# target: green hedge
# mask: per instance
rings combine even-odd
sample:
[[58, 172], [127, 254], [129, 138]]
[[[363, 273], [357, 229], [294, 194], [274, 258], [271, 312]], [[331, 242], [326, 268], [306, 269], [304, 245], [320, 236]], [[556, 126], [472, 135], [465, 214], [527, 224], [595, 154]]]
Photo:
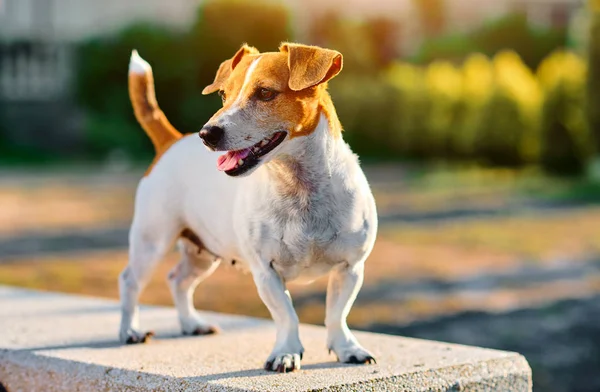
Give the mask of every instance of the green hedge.
[[87, 112], [87, 121], [85, 129], [88, 153], [97, 157], [104, 157], [115, 149], [120, 149], [133, 158], [151, 154], [152, 148], [150, 142], [135, 120], [127, 91], [127, 70], [131, 50], [135, 48], [153, 66], [157, 96], [162, 109], [176, 128], [184, 132], [193, 132], [198, 130], [220, 106], [220, 99], [215, 96], [205, 97], [201, 95], [202, 89], [213, 81], [216, 70], [223, 60], [233, 55], [246, 40], [262, 50], [274, 50], [281, 42], [291, 39], [287, 8], [274, 2], [252, 1], [208, 0], [199, 9], [196, 21], [188, 32], [178, 33], [156, 25], [142, 23], [129, 27], [115, 36], [96, 38], [80, 45], [78, 56], [79, 60], [75, 85], [77, 100]]
[[589, 123], [591, 128], [591, 131], [594, 136], [596, 152], [600, 152], [600, 0], [589, 0], [590, 20], [589, 42], [588, 43], [589, 48], [588, 65], [589, 73], [587, 89]]
[[346, 137], [358, 152], [365, 155], [379, 156], [389, 154], [393, 157], [438, 160], [468, 160], [490, 165], [515, 167], [540, 163], [547, 170], [554, 173], [581, 173], [593, 151], [592, 138], [585, 120], [585, 99], [586, 65], [583, 59], [569, 52], [557, 51], [544, 60], [537, 73], [533, 73], [513, 51], [502, 51], [491, 59], [480, 54], [471, 55], [460, 67], [444, 61], [437, 61], [424, 68], [400, 61], [392, 64], [383, 76], [369, 77], [346, 76], [331, 83], [332, 94], [346, 132]]
[[[549, 172], [565, 174], [581, 173], [592, 155], [598, 150], [592, 135], [600, 133], [599, 101], [598, 75], [589, 78], [587, 100], [585, 90], [587, 67], [585, 61], [570, 52], [558, 51], [546, 57], [535, 73], [515, 51], [499, 51], [492, 56], [477, 53], [468, 55], [463, 61], [437, 60], [426, 65], [376, 58], [375, 53], [386, 53], [373, 39], [383, 33], [361, 25], [333, 18], [328, 22], [316, 21], [317, 38], [328, 38], [322, 45], [329, 46], [329, 41], [345, 54], [345, 70], [329, 86], [345, 131], [345, 138], [357, 153], [366, 158], [470, 161], [484, 164], [515, 167], [540, 163]], [[189, 31], [177, 33], [164, 28], [145, 24], [134, 25], [115, 36], [92, 40], [81, 46], [76, 95], [88, 113], [86, 131], [89, 152], [101, 158], [117, 148], [134, 157], [152, 153], [150, 142], [135, 122], [127, 92], [126, 73], [131, 49], [135, 48], [153, 65], [158, 99], [164, 111], [175, 126], [185, 132], [197, 131], [220, 106], [219, 97], [203, 97], [200, 92], [211, 81], [220, 62], [229, 57], [246, 41], [261, 50], [275, 50], [281, 41], [293, 39], [286, 8], [272, 1], [209, 0], [200, 8], [196, 22]], [[590, 62], [596, 64], [599, 57], [597, 35], [592, 34]], [[499, 23], [492, 31], [502, 31], [522, 21]], [[479, 37], [491, 48], [497, 34]], [[590, 128], [584, 110], [588, 98], [592, 123]], [[592, 31], [600, 26], [597, 15]], [[589, 73], [595, 75], [600, 67]]]
[[417, 62], [426, 64], [437, 59], [445, 59], [455, 61], [462, 61], [472, 53], [477, 52], [491, 57], [504, 50], [511, 50], [516, 52], [523, 60], [526, 65], [533, 69], [537, 68], [544, 58], [557, 48], [567, 46], [567, 31], [563, 28], [552, 28], [532, 27], [528, 21], [525, 14], [513, 13], [489, 22], [471, 32], [435, 37], [426, 40], [413, 60]]

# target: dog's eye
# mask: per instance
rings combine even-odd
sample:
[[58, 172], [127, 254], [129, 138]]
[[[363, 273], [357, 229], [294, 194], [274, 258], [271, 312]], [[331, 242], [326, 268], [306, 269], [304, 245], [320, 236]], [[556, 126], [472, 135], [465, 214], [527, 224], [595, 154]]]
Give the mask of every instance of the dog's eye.
[[278, 92], [265, 88], [259, 88], [256, 93], [256, 96], [259, 100], [264, 101], [269, 101], [273, 99], [277, 96]]
[[223, 102], [224, 104], [226, 100], [226, 95], [224, 91], [223, 90], [219, 90], [218, 93], [221, 98]]

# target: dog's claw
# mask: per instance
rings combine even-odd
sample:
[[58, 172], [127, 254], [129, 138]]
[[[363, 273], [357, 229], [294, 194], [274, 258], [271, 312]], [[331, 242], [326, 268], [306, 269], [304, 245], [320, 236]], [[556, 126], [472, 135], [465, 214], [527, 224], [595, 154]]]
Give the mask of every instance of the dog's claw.
[[148, 331], [147, 333], [141, 334], [135, 333], [127, 337], [126, 344], [132, 344], [145, 343], [149, 341], [154, 335], [154, 331]]
[[296, 353], [294, 354], [285, 354], [279, 355], [272, 359], [269, 359], [265, 364], [264, 369], [268, 371], [273, 371], [279, 373], [285, 373], [292, 372], [301, 368], [301, 361], [302, 353]]
[[220, 328], [213, 326], [210, 326], [206, 327], [199, 327], [193, 330], [190, 335], [195, 336], [209, 335], [216, 334], [220, 332]]
[[345, 363], [352, 364], [375, 364], [377, 363], [374, 357], [370, 355], [363, 358], [359, 360], [355, 355], [351, 355]]

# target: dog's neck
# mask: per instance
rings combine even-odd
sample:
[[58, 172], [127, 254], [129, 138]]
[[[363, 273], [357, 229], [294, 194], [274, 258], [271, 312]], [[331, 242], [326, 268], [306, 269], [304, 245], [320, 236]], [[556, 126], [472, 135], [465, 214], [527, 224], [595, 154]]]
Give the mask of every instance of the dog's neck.
[[332, 168], [336, 167], [343, 154], [342, 148], [345, 144], [341, 136], [341, 126], [328, 94], [319, 103], [317, 124], [313, 132], [306, 136], [298, 137], [290, 140], [280, 154], [266, 164], [267, 172], [278, 191], [283, 197], [291, 197], [298, 198], [300, 202], [309, 202], [310, 198], [319, 197], [323, 190], [331, 184]]

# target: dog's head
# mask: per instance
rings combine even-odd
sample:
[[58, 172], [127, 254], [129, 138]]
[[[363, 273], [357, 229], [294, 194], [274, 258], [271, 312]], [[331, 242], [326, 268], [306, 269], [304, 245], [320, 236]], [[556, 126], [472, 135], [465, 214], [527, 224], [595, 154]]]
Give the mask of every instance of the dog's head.
[[237, 176], [250, 173], [260, 165], [275, 156], [285, 143], [294, 138], [309, 135], [316, 127], [319, 120], [320, 102], [321, 95], [326, 87], [326, 82], [338, 74], [342, 68], [342, 55], [337, 51], [297, 44], [283, 43], [277, 52], [260, 53], [255, 48], [245, 45], [230, 59], [223, 62], [218, 69], [214, 82], [203, 90], [203, 95], [219, 91], [223, 101], [223, 107], [215, 113], [199, 133], [205, 145], [210, 149], [216, 151], [227, 151], [224, 155], [220, 156], [217, 163], [218, 169], [231, 176]]

